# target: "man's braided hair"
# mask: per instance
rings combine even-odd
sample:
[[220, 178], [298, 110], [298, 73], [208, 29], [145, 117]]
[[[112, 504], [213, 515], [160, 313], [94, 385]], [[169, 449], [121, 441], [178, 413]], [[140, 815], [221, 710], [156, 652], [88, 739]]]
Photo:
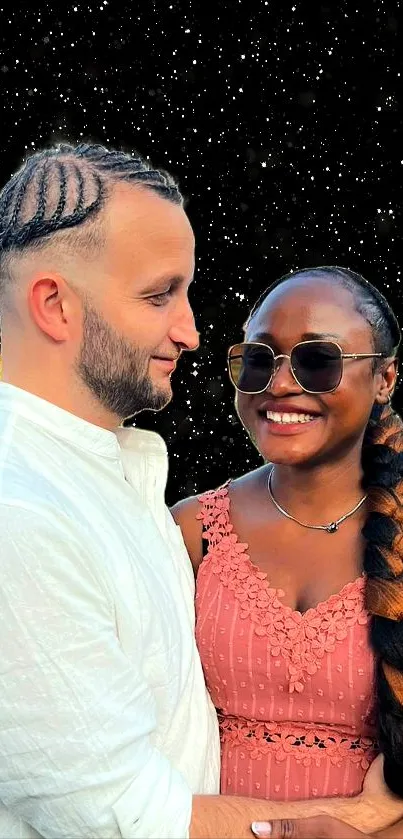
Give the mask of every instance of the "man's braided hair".
[[[365, 600], [367, 609], [371, 616], [370, 640], [377, 658], [376, 678], [378, 734], [379, 745], [384, 757], [384, 775], [386, 783], [394, 793], [403, 796], [403, 421], [390, 404], [383, 406], [374, 404], [365, 433], [362, 452], [363, 486], [368, 495], [368, 512], [363, 532], [366, 542], [363, 564], [366, 580]], [[348, 269], [331, 266], [324, 266], [300, 270], [283, 276], [264, 291], [251, 311], [249, 323], [270, 293], [283, 282], [306, 275], [327, 278], [349, 290], [353, 296], [356, 310], [365, 318], [371, 327], [375, 352], [381, 352], [392, 358], [396, 356], [401, 337], [399, 325], [391, 308], [383, 295], [360, 275]], [[381, 361], [374, 359], [374, 372]]]
[[183, 200], [176, 183], [170, 175], [154, 168], [138, 154], [132, 155], [99, 145], [81, 144], [77, 146], [62, 144], [56, 147], [42, 150], [29, 156], [0, 192], [0, 298], [11, 279], [10, 260], [13, 256], [48, 243], [56, 233], [62, 245], [61, 235], [71, 232], [69, 243], [73, 247], [97, 245], [99, 238], [96, 222], [114, 184], [120, 181], [147, 188], [173, 203], [182, 204]]

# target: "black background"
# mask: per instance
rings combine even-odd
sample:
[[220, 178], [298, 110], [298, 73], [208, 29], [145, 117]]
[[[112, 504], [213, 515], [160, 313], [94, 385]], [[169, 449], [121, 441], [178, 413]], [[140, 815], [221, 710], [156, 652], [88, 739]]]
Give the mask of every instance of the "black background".
[[373, 0], [319, 4], [308, 2], [242, 2], [180, 3], [168, 0], [125, 3], [99, 1], [88, 4], [66, 2], [33, 10], [16, 2], [14, 13], [0, 11], [1, 52], [0, 65], [2, 112], [0, 175], [3, 183], [30, 150], [62, 140], [93, 140], [131, 151], [135, 149], [175, 175], [188, 199], [188, 210], [197, 238], [197, 275], [191, 295], [203, 341], [198, 353], [186, 355], [173, 378], [175, 399], [161, 414], [144, 413], [137, 425], [158, 430], [167, 442], [171, 458], [167, 502], [214, 486], [260, 463], [235, 417], [232, 389], [226, 378], [226, 346], [240, 338], [241, 326], [254, 299], [273, 279], [291, 269], [316, 264], [341, 264], [359, 271], [387, 294], [399, 317], [401, 309], [401, 256], [403, 151], [401, 93], [402, 39], [396, 4]]

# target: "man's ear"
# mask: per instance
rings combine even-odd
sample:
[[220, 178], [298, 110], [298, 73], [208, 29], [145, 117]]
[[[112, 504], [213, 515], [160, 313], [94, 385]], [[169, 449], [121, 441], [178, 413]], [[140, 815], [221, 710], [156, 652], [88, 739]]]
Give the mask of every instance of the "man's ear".
[[70, 338], [70, 312], [72, 300], [71, 290], [62, 276], [52, 272], [38, 272], [32, 280], [28, 289], [28, 304], [31, 316], [38, 329], [44, 333], [52, 340], [56, 342], [62, 342]]

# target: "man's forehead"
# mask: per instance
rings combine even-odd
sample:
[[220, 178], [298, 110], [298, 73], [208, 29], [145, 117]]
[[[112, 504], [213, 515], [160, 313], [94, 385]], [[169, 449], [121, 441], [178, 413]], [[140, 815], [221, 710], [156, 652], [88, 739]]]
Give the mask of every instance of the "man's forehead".
[[112, 221], [118, 218], [134, 218], [138, 220], [144, 219], [149, 221], [151, 216], [157, 221], [163, 218], [180, 220], [190, 228], [190, 223], [182, 204], [174, 202], [162, 196], [148, 186], [136, 184], [118, 183], [112, 188], [104, 210], [105, 216]]
[[169, 254], [174, 258], [185, 251], [193, 253], [195, 246], [194, 234], [189, 221], [182, 207], [151, 193], [149, 190], [133, 189], [132, 194], [116, 197], [114, 201], [110, 203], [105, 221], [105, 238], [108, 249], [134, 255]]

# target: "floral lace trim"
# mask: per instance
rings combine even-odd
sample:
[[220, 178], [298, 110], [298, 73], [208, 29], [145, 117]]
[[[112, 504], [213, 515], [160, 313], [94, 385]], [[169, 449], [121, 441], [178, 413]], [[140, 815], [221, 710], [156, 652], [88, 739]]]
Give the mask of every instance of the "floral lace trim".
[[368, 616], [364, 608], [363, 591], [365, 582], [363, 577], [346, 584], [341, 591], [303, 613], [284, 605], [281, 600], [285, 595], [283, 590], [270, 587], [267, 574], [254, 565], [246, 551], [249, 545], [239, 542], [229, 518], [230, 502], [227, 483], [219, 489], [210, 491], [198, 497], [203, 507], [196, 517], [203, 522], [204, 536], [208, 541], [208, 550], [205, 558], [223, 585], [233, 592], [240, 605], [240, 618], [249, 619], [255, 624], [255, 635], [266, 637], [272, 657], [283, 657], [287, 666], [289, 681], [289, 692], [303, 692], [306, 675], [312, 676], [321, 668], [321, 661], [326, 654], [334, 651], [337, 642], [346, 638], [350, 627], [356, 624], [365, 625], [368, 621]]
[[298, 762], [307, 767], [323, 758], [329, 759], [333, 765], [340, 765], [347, 759], [354, 764], [358, 764], [366, 771], [378, 752], [376, 741], [370, 737], [356, 737], [323, 732], [316, 725], [311, 731], [293, 726], [293, 732], [283, 730], [275, 723], [244, 721], [219, 715], [221, 741], [228, 747], [244, 747], [251, 759], [260, 759], [265, 755], [274, 753], [276, 762], [283, 762], [290, 754]]

